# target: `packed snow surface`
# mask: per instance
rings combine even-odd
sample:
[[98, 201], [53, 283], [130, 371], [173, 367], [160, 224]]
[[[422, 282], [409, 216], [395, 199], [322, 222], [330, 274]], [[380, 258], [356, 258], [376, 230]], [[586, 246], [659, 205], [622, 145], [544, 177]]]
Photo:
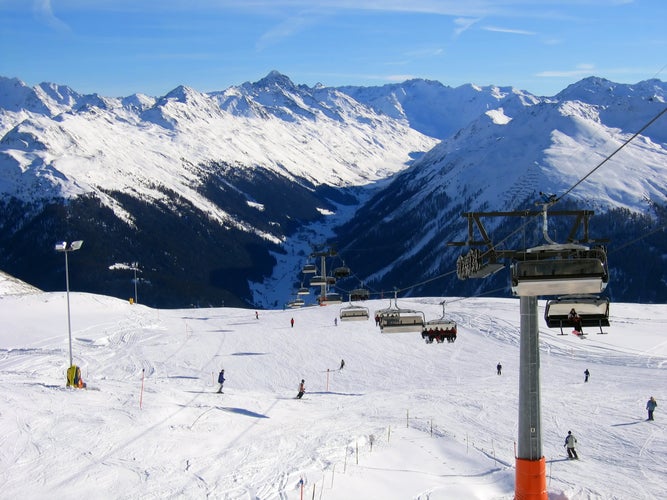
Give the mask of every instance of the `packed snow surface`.
[[[0, 397], [3, 403], [0, 412], [0, 480], [3, 498], [90, 498], [351, 499], [513, 499], [519, 377], [519, 301], [515, 299], [447, 298], [446, 315], [458, 323], [458, 338], [455, 343], [425, 344], [418, 333], [382, 334], [372, 321], [335, 321], [344, 305], [278, 310], [210, 309], [158, 310], [108, 297], [71, 292], [72, 351], [88, 389], [65, 388], [69, 344], [65, 293], [0, 294]], [[591, 329], [585, 339], [540, 325], [543, 452], [547, 462], [547, 482], [550, 499], [652, 499], [664, 497], [667, 484], [667, 441], [664, 409], [667, 361], [667, 305], [611, 304], [611, 325], [603, 336]], [[441, 298], [399, 299], [399, 305], [424, 311], [427, 320], [442, 316]], [[568, 461], [563, 443], [569, 429], [577, 436], [580, 461]], [[657, 398], [656, 421], [646, 422], [645, 403], [651, 395]], [[388, 299], [363, 303], [371, 312], [389, 305]], [[308, 390], [303, 400], [293, 399], [302, 378]], [[224, 394], [218, 394], [217, 374], [225, 368]], [[591, 370], [590, 382], [584, 383], [584, 369]], [[502, 375], [496, 375], [496, 363], [503, 364]]]

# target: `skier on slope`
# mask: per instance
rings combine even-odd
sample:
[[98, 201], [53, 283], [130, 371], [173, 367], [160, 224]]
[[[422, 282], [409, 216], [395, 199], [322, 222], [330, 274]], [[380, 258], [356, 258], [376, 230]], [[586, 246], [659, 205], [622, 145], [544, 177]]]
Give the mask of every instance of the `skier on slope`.
[[299, 385], [298, 393], [296, 397], [296, 399], [301, 399], [303, 396], [305, 392], [305, 381], [306, 380], [302, 379], [300, 384]]
[[217, 392], [220, 393], [222, 393], [223, 385], [225, 381], [224, 373], [224, 369], [222, 369], [219, 374], [218, 378], [218, 382], [220, 385], [220, 386]]
[[579, 459], [575, 448], [577, 441], [576, 437], [572, 433], [571, 431], [568, 431], [568, 435], [565, 439], [565, 443], [564, 445], [567, 449], [568, 459]]
[[648, 416], [647, 420], [653, 421], [654, 420], [653, 415], [653, 413], [656, 407], [657, 407], [657, 403], [654, 397], [652, 395], [648, 401], [647, 400], [646, 408], [648, 412]]

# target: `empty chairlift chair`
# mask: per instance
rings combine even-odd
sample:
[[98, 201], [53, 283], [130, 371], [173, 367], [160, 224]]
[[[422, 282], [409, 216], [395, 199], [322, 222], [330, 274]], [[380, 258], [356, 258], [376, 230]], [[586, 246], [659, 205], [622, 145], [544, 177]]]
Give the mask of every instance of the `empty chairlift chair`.
[[364, 321], [369, 319], [369, 309], [365, 307], [349, 304], [349, 305], [340, 309], [339, 316], [342, 321]]
[[349, 267], [348, 267], [343, 264], [344, 265], [334, 268], [333, 273], [334, 277], [338, 279], [347, 277], [349, 276], [351, 272]]
[[376, 311], [376, 317], [378, 320], [381, 333], [422, 332], [425, 321], [424, 313], [420, 311], [409, 309], [404, 309], [397, 307], [396, 298], [394, 298], [394, 306], [390, 304], [389, 308]]
[[294, 299], [287, 303], [288, 308], [299, 308], [305, 305], [305, 301], [303, 299], [297, 298], [298, 299]]
[[309, 282], [310, 286], [326, 286], [327, 282], [326, 277], [321, 275], [316, 275], [311, 278]]
[[350, 293], [350, 300], [355, 301], [362, 301], [366, 300], [370, 297], [370, 293], [367, 289], [361, 288], [356, 288], [358, 289], [353, 289]]
[[608, 280], [606, 253], [602, 247], [591, 248], [577, 244], [551, 244], [529, 249], [516, 256], [516, 260], [511, 267], [511, 284], [512, 292], [518, 296], [531, 296], [571, 294], [595, 294], [605, 290]]
[[317, 297], [318, 303], [322, 306], [334, 304], [340, 304], [342, 301], [342, 296], [338, 293], [333, 292], [329, 293], [326, 293], [324, 296], [320, 295]]
[[317, 272], [317, 268], [316, 265], [312, 264], [306, 264], [302, 269], [302, 273], [305, 274], [314, 274]]

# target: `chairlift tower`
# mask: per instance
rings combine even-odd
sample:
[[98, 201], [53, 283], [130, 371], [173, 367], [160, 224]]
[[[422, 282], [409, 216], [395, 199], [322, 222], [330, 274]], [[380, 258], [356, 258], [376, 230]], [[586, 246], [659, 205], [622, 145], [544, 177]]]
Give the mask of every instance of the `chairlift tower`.
[[[596, 249], [592, 251], [582, 243], [588, 242], [588, 221], [593, 211], [552, 211], [549, 215], [561, 215], [576, 216], [576, 221], [568, 237], [569, 241], [573, 241], [581, 224], [583, 224], [583, 238], [580, 242], [562, 245], [557, 244], [548, 239], [546, 214], [549, 203], [545, 203], [541, 211], [473, 213], [463, 213], [468, 220], [468, 240], [464, 242], [454, 242], [449, 244], [460, 246], [486, 246], [485, 252], [473, 247], [467, 255], [459, 257], [457, 264], [457, 273], [460, 279], [483, 278], [505, 267], [497, 261], [504, 258], [511, 258], [516, 262], [512, 267], [512, 292], [520, 298], [520, 361], [518, 430], [515, 484], [515, 500], [534, 499], [547, 500], [546, 462], [542, 449], [538, 308], [537, 303], [539, 295], [586, 293], [603, 290], [608, 278], [606, 255], [603, 250]], [[543, 232], [549, 244], [531, 250], [496, 250], [481, 221], [481, 217], [536, 216], [542, 214], [544, 219]], [[475, 225], [482, 236], [482, 240], [475, 240], [473, 236]]]
[[320, 305], [323, 305], [321, 301], [326, 301], [326, 296], [327, 288], [329, 284], [329, 278], [327, 277], [326, 266], [326, 258], [336, 256], [338, 251], [331, 247], [325, 250], [315, 251], [309, 255], [312, 258], [320, 258], [320, 271], [322, 279], [319, 283], [320, 289]]

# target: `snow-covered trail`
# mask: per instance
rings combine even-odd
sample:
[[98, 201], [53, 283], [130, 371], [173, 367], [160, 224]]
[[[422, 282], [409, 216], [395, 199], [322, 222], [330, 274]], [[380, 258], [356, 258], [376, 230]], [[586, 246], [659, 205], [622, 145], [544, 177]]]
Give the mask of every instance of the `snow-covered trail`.
[[[0, 311], [7, 327], [0, 339], [0, 428], [4, 437], [0, 449], [0, 476], [6, 496], [55, 497], [158, 498], [299, 499], [301, 479], [308, 497], [343, 499], [358, 497], [383, 499], [512, 498], [517, 415], [519, 314], [517, 299], [452, 299], [446, 311], [460, 326], [456, 343], [424, 344], [419, 334], [381, 335], [372, 322], [334, 322], [340, 307], [320, 307], [281, 311], [263, 311], [228, 309], [155, 310], [110, 298], [74, 293], [72, 297], [73, 352], [90, 390], [80, 391], [63, 388], [68, 354], [64, 293], [0, 298]], [[659, 498], [665, 487], [667, 444], [659, 406], [656, 422], [645, 422], [644, 402], [652, 394], [661, 402], [667, 355], [660, 329], [667, 316], [667, 306], [618, 305], [607, 335], [590, 335], [587, 340], [541, 328], [543, 448], [548, 462], [549, 490], [558, 498]], [[441, 315], [440, 298], [402, 300], [406, 306], [424, 310], [428, 320]], [[564, 461], [563, 438], [570, 428], [579, 438], [580, 462]], [[306, 379], [307, 393], [303, 401], [293, 399], [300, 379]], [[224, 394], [216, 394], [219, 368], [227, 370]], [[387, 306], [380, 300], [367, 303], [371, 311]], [[584, 368], [591, 370], [591, 382], [583, 383]], [[631, 341], [624, 334], [629, 328], [638, 332]], [[496, 375], [495, 364], [502, 361], [503, 376]]]

